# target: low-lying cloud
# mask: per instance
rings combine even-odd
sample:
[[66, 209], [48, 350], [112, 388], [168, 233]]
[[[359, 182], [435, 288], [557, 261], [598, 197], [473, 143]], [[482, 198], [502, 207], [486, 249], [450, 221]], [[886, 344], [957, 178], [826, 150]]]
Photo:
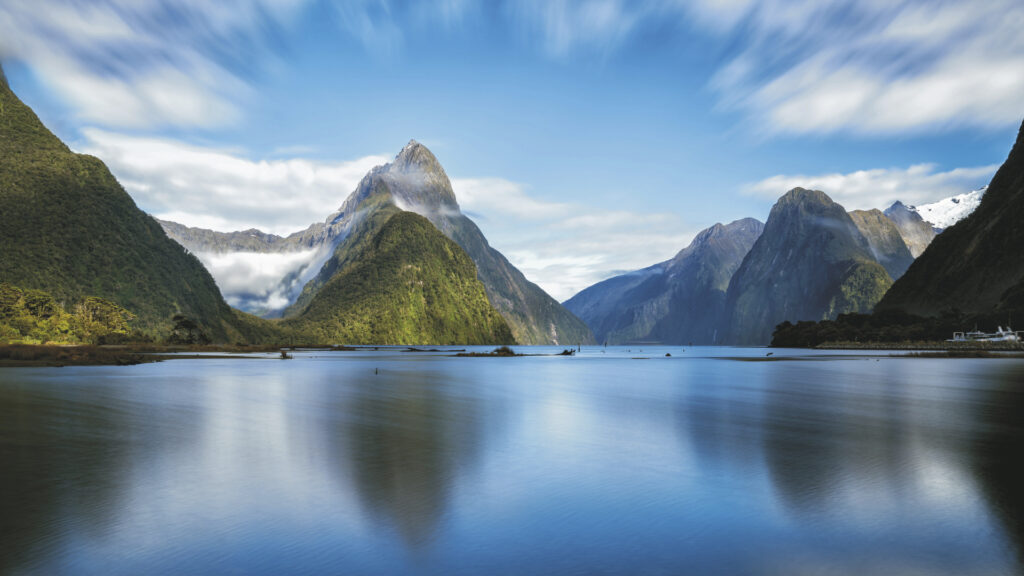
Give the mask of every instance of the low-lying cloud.
[[[201, 252], [196, 255], [213, 276], [222, 294], [230, 305], [244, 310], [281, 310], [292, 302], [302, 286], [298, 281], [318, 259], [318, 250], [307, 250], [298, 252], [264, 254], [251, 252], [209, 253]], [[287, 281], [292, 276], [296, 281]]]

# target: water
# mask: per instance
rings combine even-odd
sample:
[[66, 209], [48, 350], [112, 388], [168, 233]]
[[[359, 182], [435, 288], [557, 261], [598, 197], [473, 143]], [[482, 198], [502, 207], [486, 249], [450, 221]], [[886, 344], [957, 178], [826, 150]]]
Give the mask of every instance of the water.
[[575, 357], [467, 358], [393, 350], [338, 353], [299, 352], [289, 361], [270, 358], [182, 360], [137, 366], [0, 369], [0, 573], [23, 574], [710, 574], [1024, 574], [1024, 465], [1024, 361], [1012, 359], [922, 359], [774, 351], [793, 360], [763, 362], [765, 349], [663, 348], [587, 349]]

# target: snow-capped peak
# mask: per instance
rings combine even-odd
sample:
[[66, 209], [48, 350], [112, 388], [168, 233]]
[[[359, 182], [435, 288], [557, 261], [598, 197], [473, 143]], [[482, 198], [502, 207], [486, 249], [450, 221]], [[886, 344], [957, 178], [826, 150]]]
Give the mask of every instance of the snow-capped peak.
[[984, 186], [980, 189], [948, 198], [932, 203], [919, 206], [908, 206], [909, 210], [916, 212], [927, 222], [939, 231], [949, 227], [970, 215], [976, 209], [988, 187]]

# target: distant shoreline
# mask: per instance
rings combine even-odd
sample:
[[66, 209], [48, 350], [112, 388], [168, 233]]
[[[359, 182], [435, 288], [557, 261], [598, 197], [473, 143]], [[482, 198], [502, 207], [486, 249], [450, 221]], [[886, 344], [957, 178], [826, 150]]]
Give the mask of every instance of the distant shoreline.
[[1019, 343], [952, 342], [939, 341], [922, 341], [918, 342], [826, 342], [807, 349], [830, 350], [891, 350], [914, 351], [1013, 351], [1024, 352], [1024, 347]]

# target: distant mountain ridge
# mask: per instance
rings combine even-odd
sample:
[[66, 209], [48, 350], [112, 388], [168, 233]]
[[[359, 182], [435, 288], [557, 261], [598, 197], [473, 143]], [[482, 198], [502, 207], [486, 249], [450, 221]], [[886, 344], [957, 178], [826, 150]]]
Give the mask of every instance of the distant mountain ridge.
[[855, 210], [848, 213], [855, 224], [867, 241], [873, 256], [886, 270], [892, 279], [896, 279], [903, 275], [914, 259], [895, 222], [878, 209], [868, 210]]
[[719, 334], [723, 319], [726, 291], [732, 275], [763, 230], [764, 224], [754, 219], [748, 218], [725, 225], [717, 224], [699, 233], [687, 248], [682, 250], [672, 259], [638, 271], [614, 277], [587, 288], [565, 302], [565, 306], [589, 325], [600, 343], [619, 344], [638, 342], [656, 342], [668, 344], [713, 344], [720, 341]]
[[884, 211], [884, 215], [893, 221], [912, 256], [916, 259], [925, 250], [937, 234], [933, 226], [923, 220], [919, 213], [909, 208], [901, 202], [897, 201]]

